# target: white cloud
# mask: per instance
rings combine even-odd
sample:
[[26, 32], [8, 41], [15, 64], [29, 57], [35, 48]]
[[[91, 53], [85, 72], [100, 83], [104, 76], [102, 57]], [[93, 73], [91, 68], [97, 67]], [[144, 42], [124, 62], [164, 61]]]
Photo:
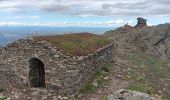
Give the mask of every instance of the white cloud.
[[133, 23], [133, 20], [129, 20], [129, 21], [126, 22], [130, 24]]
[[29, 16], [22, 15], [18, 16], [10, 17], [8, 18], [17, 19], [39, 19], [41, 17], [39, 16]]
[[0, 26], [21, 26], [26, 25], [26, 23], [16, 22], [0, 22]]
[[9, 13], [13, 12], [17, 12], [21, 11], [17, 8], [10, 7], [10, 8], [1, 9], [1, 11], [8, 12]]
[[108, 21], [108, 24], [116, 24], [120, 25], [124, 24], [124, 20], [120, 19], [116, 20], [114, 20]]
[[158, 16], [162, 15], [166, 15], [169, 16], [170, 14], [170, 10], [169, 12], [170, 6], [170, 0], [68, 0], [70, 1], [66, 0], [1, 0], [0, 3], [0, 11], [9, 11], [13, 12], [18, 11], [25, 11], [25, 9], [32, 9], [46, 11], [46, 12], [62, 14], [67, 15], [95, 16], [106, 16], [110, 15], [115, 16], [115, 15], [126, 16], [133, 16], [152, 15]]
[[126, 23], [125, 21], [121, 19], [116, 19], [118, 20], [114, 20], [101, 22], [95, 21], [97, 22], [92, 22], [88, 21], [84, 22], [43, 22], [45, 23], [41, 22], [33, 22], [29, 23], [13, 22], [0, 22], [0, 26], [49, 26], [64, 27], [71, 26], [84, 27], [82, 26], [88, 27], [95, 26], [100, 27], [101, 25], [101, 27], [105, 26], [103, 27], [112, 26], [118, 26], [122, 25]]

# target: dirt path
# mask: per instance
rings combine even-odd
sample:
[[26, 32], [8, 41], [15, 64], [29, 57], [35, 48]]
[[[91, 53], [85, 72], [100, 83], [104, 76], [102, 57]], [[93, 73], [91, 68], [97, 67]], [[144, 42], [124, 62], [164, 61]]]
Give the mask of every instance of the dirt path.
[[111, 74], [109, 77], [110, 81], [109, 81], [108, 85], [104, 86], [103, 87], [98, 89], [93, 93], [87, 94], [83, 94], [80, 98], [80, 100], [107, 100], [107, 95], [111, 94], [112, 92], [119, 89], [126, 88], [130, 82], [131, 81], [124, 80], [122, 76], [118, 75], [115, 73], [116, 71], [114, 67], [116, 65], [112, 65]]
[[119, 79], [113, 78], [109, 84], [110, 85], [103, 87], [105, 88], [98, 89], [95, 93], [87, 94], [81, 97], [80, 100], [105, 100], [107, 95], [111, 94], [113, 91], [124, 88], [128, 85], [129, 82], [128, 81], [124, 81]]

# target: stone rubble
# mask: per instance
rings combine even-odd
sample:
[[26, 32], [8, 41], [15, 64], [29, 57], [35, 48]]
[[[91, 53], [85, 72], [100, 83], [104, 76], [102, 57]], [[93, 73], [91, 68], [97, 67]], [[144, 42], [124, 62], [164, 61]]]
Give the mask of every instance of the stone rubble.
[[133, 91], [122, 89], [115, 91], [110, 95], [108, 96], [108, 100], [155, 100], [157, 99], [153, 97], [148, 94], [139, 92]]

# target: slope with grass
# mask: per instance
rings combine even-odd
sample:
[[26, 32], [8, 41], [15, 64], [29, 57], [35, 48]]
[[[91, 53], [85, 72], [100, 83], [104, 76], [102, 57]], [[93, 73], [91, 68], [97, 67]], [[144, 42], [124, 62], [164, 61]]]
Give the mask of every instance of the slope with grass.
[[170, 24], [162, 24], [157, 26], [145, 27], [136, 29], [134, 28], [126, 29], [130, 27], [122, 27], [115, 30], [106, 32], [104, 35], [106, 37], [116, 44], [115, 54], [114, 58], [115, 64], [114, 69], [116, 74], [120, 74], [121, 72], [121, 76], [126, 80], [131, 80], [130, 84], [127, 87], [127, 89], [136, 90], [134, 91], [144, 92], [153, 95], [157, 94], [156, 95], [162, 98], [162, 100], [169, 100], [170, 98], [170, 62], [169, 64], [170, 56]]
[[43, 41], [41, 40], [47, 41], [51, 43], [55, 46], [59, 48], [59, 49], [63, 51], [63, 53], [68, 55], [75, 56], [83, 56], [88, 54], [93, 53], [98, 49], [103, 47], [103, 46], [108, 44], [110, 42], [107, 39], [101, 36], [89, 33], [77, 33], [73, 34], [58, 35], [52, 36], [33, 36], [33, 39], [39, 41]]
[[[152, 95], [156, 95], [163, 98], [169, 98], [170, 96], [170, 72], [170, 66], [169, 62], [165, 61], [148, 54], [136, 52], [129, 52], [127, 53], [121, 57], [120, 56], [116, 59], [120, 59], [116, 63], [117, 65], [115, 66], [119, 67], [119, 68], [118, 72], [122, 71], [121, 74], [125, 80], [131, 80], [131, 81], [127, 88], [128, 89], [132, 90], [146, 93]], [[121, 61], [123, 62], [120, 62]]]

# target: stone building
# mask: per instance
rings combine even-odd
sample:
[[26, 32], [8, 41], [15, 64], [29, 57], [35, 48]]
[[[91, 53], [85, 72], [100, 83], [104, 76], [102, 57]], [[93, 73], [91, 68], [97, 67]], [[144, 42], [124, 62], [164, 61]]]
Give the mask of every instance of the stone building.
[[103, 66], [110, 63], [112, 60], [112, 56], [113, 44], [111, 44], [104, 46], [104, 47], [97, 50], [92, 54], [91, 54], [84, 56], [71, 56], [65, 55], [56, 47], [52, 44], [46, 41], [37, 41], [32, 38], [28, 38], [26, 39], [21, 39], [9, 44], [5, 47], [0, 48], [0, 82], [5, 84], [7, 83], [11, 84], [15, 83], [19, 86], [42, 87], [55, 90], [57, 93], [65, 95], [73, 94], [75, 93], [90, 80], [92, 79], [94, 75], [96, 70], [100, 69]]

